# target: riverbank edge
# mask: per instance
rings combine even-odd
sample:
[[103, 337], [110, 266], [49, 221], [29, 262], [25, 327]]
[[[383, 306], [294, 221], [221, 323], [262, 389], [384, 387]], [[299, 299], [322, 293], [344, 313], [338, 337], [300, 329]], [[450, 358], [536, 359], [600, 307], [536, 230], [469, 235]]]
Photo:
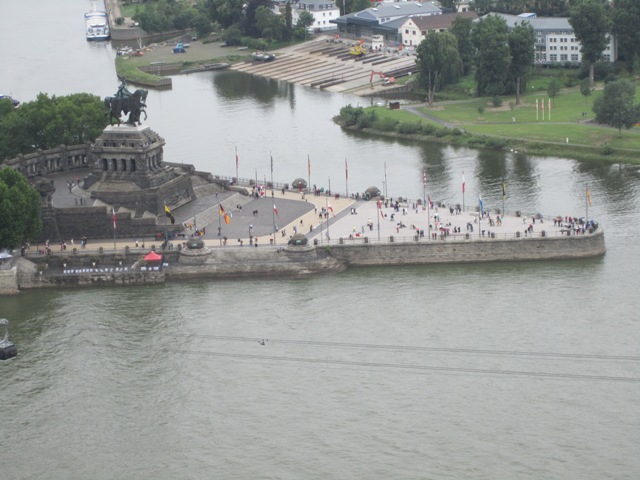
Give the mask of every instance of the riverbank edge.
[[600, 228], [596, 232], [570, 236], [554, 237], [541, 236], [508, 239], [474, 238], [470, 237], [463, 240], [444, 240], [428, 241], [418, 238], [411, 242], [371, 243], [363, 239], [362, 243], [341, 242], [337, 245], [317, 246], [260, 247], [205, 248], [198, 253], [187, 250], [164, 252], [164, 268], [154, 269], [138, 265], [138, 256], [125, 257], [124, 263], [121, 256], [105, 255], [100, 259], [99, 268], [92, 264], [93, 256], [80, 254], [73, 257], [68, 265], [62, 266], [60, 258], [43, 270], [27, 258], [17, 257], [10, 269], [0, 271], [0, 295], [13, 295], [25, 290], [42, 288], [150, 285], [179, 281], [220, 280], [255, 278], [301, 278], [338, 273], [349, 268], [366, 267], [505, 262], [546, 261], [587, 259], [603, 256], [606, 252], [604, 231]]
[[[541, 141], [529, 141], [524, 138], [514, 139], [500, 136], [478, 135], [468, 132], [464, 132], [459, 135], [453, 135], [449, 138], [442, 136], [415, 134], [409, 134], [345, 125], [337, 114], [332, 120], [343, 129], [356, 132], [360, 132], [375, 136], [422, 142], [438, 143], [460, 148], [471, 148], [476, 149], [481, 148], [499, 151], [516, 151], [520, 153], [535, 156], [553, 156], [567, 158], [579, 161], [612, 165], [623, 164], [634, 165], [640, 162], [630, 158], [618, 156], [614, 153], [605, 154], [596, 147], [583, 145], [546, 143]], [[485, 139], [498, 138], [511, 145], [497, 148], [487, 145], [468, 145], [467, 142], [462, 142], [462, 136], [469, 138]], [[440, 129], [452, 131], [456, 130], [441, 125]], [[640, 150], [636, 154], [640, 156]]]

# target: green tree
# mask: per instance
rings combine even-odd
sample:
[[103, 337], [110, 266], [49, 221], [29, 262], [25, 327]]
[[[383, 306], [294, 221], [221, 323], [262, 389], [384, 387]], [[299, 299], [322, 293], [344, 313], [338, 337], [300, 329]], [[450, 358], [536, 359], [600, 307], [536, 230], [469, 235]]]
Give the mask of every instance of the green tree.
[[640, 105], [634, 103], [636, 87], [634, 83], [628, 80], [624, 79], [607, 83], [604, 89], [603, 95], [594, 101], [593, 108], [598, 122], [609, 125], [618, 129], [621, 136], [622, 128], [628, 129], [634, 126], [640, 119]]
[[571, 8], [570, 12], [569, 23], [573, 28], [576, 38], [581, 43], [582, 61], [589, 64], [589, 76], [592, 86], [594, 81], [594, 64], [602, 57], [602, 53], [608, 44], [608, 35], [611, 25], [610, 20], [606, 13], [605, 7], [601, 0], [580, 0]]
[[369, 0], [353, 0], [352, 3], [351, 12], [357, 12], [365, 10], [369, 8], [371, 8], [371, 4]]
[[309, 12], [305, 10], [305, 11], [300, 12], [296, 26], [298, 28], [303, 30], [306, 37], [306, 31], [308, 27], [312, 25], [315, 21], [313, 15]]
[[449, 31], [456, 37], [458, 44], [458, 52], [463, 64], [463, 75], [469, 75], [475, 58], [475, 50], [471, 40], [471, 35], [473, 24], [473, 20], [468, 17], [457, 16], [452, 23], [452, 25]]
[[552, 78], [549, 82], [547, 89], [547, 94], [549, 98], [554, 99], [557, 97], [560, 91], [561, 86], [560, 81], [556, 78]]
[[264, 7], [270, 10], [271, 0], [247, 0], [245, 4], [243, 23], [243, 30], [245, 34], [256, 38], [260, 33], [257, 24], [256, 13], [259, 7]]
[[611, 11], [612, 27], [612, 33], [617, 39], [619, 56], [625, 60], [628, 71], [633, 72], [640, 58], [640, 27], [640, 3], [636, 0], [616, 0]]
[[463, 69], [462, 61], [458, 52], [458, 46], [456, 37], [451, 32], [435, 32], [428, 35], [419, 45], [417, 49], [417, 53], [416, 64], [418, 68], [420, 85], [427, 91], [428, 104], [431, 108], [433, 105], [434, 97], [436, 89], [457, 81], [462, 73]]
[[592, 95], [592, 90], [591, 86], [590, 81], [588, 78], [584, 78], [580, 85], [580, 92], [585, 98], [585, 104], [586, 106], [587, 102], [588, 97]]
[[535, 36], [534, 31], [530, 24], [524, 22], [519, 25], [517, 23], [509, 33], [508, 37], [508, 41], [511, 58], [510, 65], [510, 74], [515, 80], [516, 105], [520, 105], [520, 94], [523, 87], [531, 72], [535, 57], [534, 45], [535, 41]]
[[498, 16], [490, 15], [476, 22], [473, 28], [471, 39], [477, 52], [476, 59], [476, 71], [475, 75], [477, 94], [481, 96], [496, 96], [503, 95], [507, 90], [507, 84], [509, 80], [509, 72], [511, 57], [508, 42], [508, 28], [505, 20]]
[[204, 5], [204, 8], [208, 13], [211, 20], [218, 23], [221, 27], [225, 29], [233, 25], [238, 25], [242, 22], [244, 0], [207, 0]]
[[284, 20], [281, 15], [274, 15], [272, 11], [266, 7], [261, 6], [256, 9], [256, 28], [261, 36], [271, 43], [274, 39], [278, 40], [282, 39], [285, 31]]
[[29, 185], [27, 179], [14, 169], [6, 167], [0, 169], [0, 217], [2, 221], [0, 225], [0, 249], [7, 248], [12, 249], [38, 238], [42, 227], [40, 217], [40, 197], [37, 191]]
[[0, 109], [0, 159], [13, 157], [21, 153], [28, 153], [37, 149], [48, 149], [56, 147], [62, 144], [73, 145], [95, 140], [100, 134], [108, 122], [104, 112], [104, 107], [100, 97], [83, 93], [57, 97], [50, 97], [46, 94], [40, 93], [35, 101], [21, 103], [20, 108], [10, 110], [3, 114]]
[[293, 34], [293, 25], [292, 12], [291, 1], [287, 1], [285, 8], [285, 35], [286, 39], [290, 39]]

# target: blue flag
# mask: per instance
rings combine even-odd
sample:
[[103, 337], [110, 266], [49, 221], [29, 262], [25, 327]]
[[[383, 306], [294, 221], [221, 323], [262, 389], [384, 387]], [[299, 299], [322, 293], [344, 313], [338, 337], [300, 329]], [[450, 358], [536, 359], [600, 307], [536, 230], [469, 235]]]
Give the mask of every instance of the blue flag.
[[484, 211], [483, 206], [483, 201], [481, 195], [479, 195], [479, 205], [480, 213], [481, 217]]

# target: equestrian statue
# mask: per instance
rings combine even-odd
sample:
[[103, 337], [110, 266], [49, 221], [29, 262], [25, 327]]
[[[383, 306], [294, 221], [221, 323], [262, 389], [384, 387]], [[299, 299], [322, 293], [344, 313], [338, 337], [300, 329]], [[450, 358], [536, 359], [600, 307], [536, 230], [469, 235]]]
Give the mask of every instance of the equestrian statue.
[[129, 115], [125, 123], [134, 126], [141, 124], [140, 117], [143, 112], [145, 121], [147, 119], [146, 106], [146, 100], [148, 91], [143, 89], [137, 89], [132, 93], [127, 89], [124, 78], [120, 78], [121, 83], [115, 96], [111, 97], [105, 97], [104, 102], [106, 113], [109, 117], [110, 126], [114, 124], [114, 120], [120, 125], [122, 115]]

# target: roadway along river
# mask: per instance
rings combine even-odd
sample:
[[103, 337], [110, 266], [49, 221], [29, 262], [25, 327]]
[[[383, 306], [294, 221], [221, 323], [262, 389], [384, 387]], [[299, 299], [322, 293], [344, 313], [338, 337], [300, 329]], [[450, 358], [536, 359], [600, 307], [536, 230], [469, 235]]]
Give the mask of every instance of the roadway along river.
[[[349, 192], [361, 191], [386, 179], [389, 196], [422, 197], [422, 167], [427, 166], [429, 196], [449, 202], [460, 202], [462, 170], [466, 175], [468, 203], [482, 194], [486, 207], [501, 207], [500, 185], [503, 175], [508, 184], [507, 210], [585, 216], [585, 186], [589, 184], [593, 204], [588, 213], [606, 229], [607, 256], [587, 261], [350, 270], [339, 275], [303, 280], [188, 283], [155, 287], [31, 292], [0, 300], [0, 318], [7, 318], [20, 356], [0, 365], [0, 403], [4, 412], [0, 432], [0, 466], [6, 479], [217, 478], [319, 479], [336, 478], [520, 478], [638, 479], [640, 472], [637, 448], [640, 439], [638, 326], [640, 177], [638, 168], [585, 165], [573, 161], [391, 141], [343, 132], [330, 121], [343, 105], [367, 100], [314, 91], [231, 72], [209, 72], [174, 78], [172, 91], [149, 93], [148, 124], [167, 140], [166, 158], [221, 175], [235, 176], [235, 146], [238, 150], [241, 177], [268, 177], [270, 156], [274, 157], [274, 178], [285, 181], [307, 176], [307, 155], [311, 160], [311, 182], [345, 191], [345, 158], [349, 166]], [[86, 0], [20, 0], [0, 4], [0, 43], [6, 68], [0, 69], [0, 91], [27, 102], [42, 92], [59, 95], [82, 91], [106, 97], [117, 90], [111, 46], [84, 42], [83, 15], [92, 5]]]

